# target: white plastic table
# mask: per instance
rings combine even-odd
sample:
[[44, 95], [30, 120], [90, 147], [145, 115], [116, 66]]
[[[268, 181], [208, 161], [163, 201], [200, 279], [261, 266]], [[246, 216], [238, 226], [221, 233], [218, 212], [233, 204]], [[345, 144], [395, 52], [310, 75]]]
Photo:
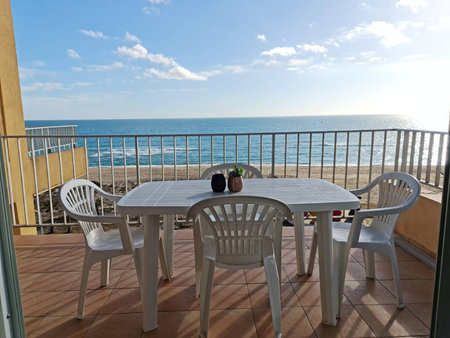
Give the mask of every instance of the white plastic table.
[[[294, 214], [297, 263], [297, 271], [300, 275], [305, 273], [304, 250], [305, 246], [304, 233], [304, 211], [317, 211], [317, 223], [321, 301], [323, 322], [332, 325], [336, 325], [337, 297], [337, 284], [335, 278], [333, 258], [331, 224], [332, 220], [332, 211], [338, 209], [355, 209], [359, 207], [359, 199], [351, 193], [336, 185], [320, 179], [254, 179], [245, 180], [243, 190], [237, 194], [267, 197], [281, 200], [289, 206]], [[126, 194], [118, 203], [118, 210], [122, 215], [143, 216], [144, 236], [143, 273], [143, 331], [149, 331], [157, 328], [158, 251], [160, 215], [185, 215], [191, 206], [197, 202], [209, 198], [232, 194], [227, 191], [223, 193], [214, 193], [211, 189], [210, 180], [196, 180], [194, 181], [170, 181], [148, 182], [137, 187]], [[168, 259], [169, 271], [173, 269], [172, 257], [173, 225], [169, 223], [169, 227], [165, 231], [167, 255]]]

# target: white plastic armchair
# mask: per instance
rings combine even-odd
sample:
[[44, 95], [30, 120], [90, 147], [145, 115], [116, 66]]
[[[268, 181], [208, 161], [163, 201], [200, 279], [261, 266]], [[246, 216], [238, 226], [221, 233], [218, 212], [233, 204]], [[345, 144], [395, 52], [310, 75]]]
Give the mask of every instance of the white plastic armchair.
[[[121, 196], [113, 195], [106, 192], [90, 181], [82, 179], [75, 179], [64, 184], [61, 188], [59, 197], [62, 205], [66, 213], [77, 221], [82, 229], [86, 242], [84, 262], [83, 267], [77, 316], [78, 320], [83, 318], [87, 284], [90, 269], [96, 262], [101, 262], [101, 275], [100, 286], [106, 286], [109, 282], [110, 259], [114, 257], [129, 254], [133, 255], [139, 282], [141, 286], [141, 251], [144, 242], [144, 238], [142, 229], [137, 227], [130, 228], [127, 223], [126, 218], [121, 216], [110, 216], [98, 215], [95, 203], [96, 194], [109, 200], [117, 202], [121, 199]], [[161, 239], [159, 248], [161, 268], [164, 276], [167, 276], [167, 266]], [[117, 229], [105, 231], [102, 225], [114, 225]]]
[[290, 219], [292, 214], [288, 206], [277, 200], [259, 197], [237, 196], [213, 198], [199, 202], [191, 207], [187, 215], [187, 219], [194, 219], [194, 241], [195, 249], [196, 289], [197, 297], [200, 293], [200, 337], [207, 337], [209, 322], [209, 313], [214, 271], [215, 266], [227, 269], [251, 269], [264, 266], [266, 274], [275, 337], [281, 337], [281, 314], [280, 293], [281, 247], [282, 222], [284, 218]]
[[[407, 173], [397, 172], [391, 172], [382, 175], [363, 188], [350, 191], [357, 196], [367, 193], [378, 186], [378, 203], [375, 209], [360, 210], [356, 212], [351, 225], [339, 222], [333, 222], [333, 235], [334, 255], [338, 280], [339, 308], [341, 304], [346, 270], [350, 248], [363, 248], [367, 278], [375, 278], [375, 265], [373, 253], [377, 252], [390, 258], [396, 287], [398, 307], [400, 309], [404, 308], [402, 297], [398, 263], [394, 241], [394, 230], [401, 213], [413, 207], [420, 195], [421, 187], [417, 179]], [[317, 245], [317, 235], [314, 234], [308, 273], [312, 273], [313, 261]], [[371, 223], [363, 226], [363, 221], [371, 218]]]
[[[229, 172], [233, 170], [234, 163], [226, 163], [222, 164], [216, 165], [206, 169], [201, 175], [201, 179], [210, 179], [214, 174], [221, 173], [226, 176]], [[263, 178], [262, 173], [256, 168], [252, 166], [245, 164], [237, 163], [238, 167], [244, 168], [243, 178]]]

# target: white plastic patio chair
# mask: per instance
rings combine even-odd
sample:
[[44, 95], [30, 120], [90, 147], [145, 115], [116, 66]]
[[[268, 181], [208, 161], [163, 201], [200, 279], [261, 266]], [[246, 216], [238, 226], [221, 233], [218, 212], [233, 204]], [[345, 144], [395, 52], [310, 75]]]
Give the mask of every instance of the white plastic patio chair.
[[[111, 258], [129, 254], [133, 255], [140, 287], [142, 279], [141, 253], [144, 242], [143, 229], [140, 227], [129, 227], [125, 217], [119, 216], [108, 216], [98, 215], [95, 203], [96, 194], [109, 200], [116, 202], [120, 201], [121, 196], [114, 195], [107, 193], [90, 181], [82, 179], [75, 179], [66, 183], [61, 187], [60, 194], [60, 200], [66, 213], [71, 217], [77, 220], [82, 229], [86, 242], [84, 262], [82, 272], [80, 292], [77, 314], [78, 320], [83, 318], [85, 298], [89, 272], [92, 266], [97, 262], [101, 262], [101, 271], [100, 286], [106, 286], [109, 282], [109, 278], [110, 262]], [[159, 245], [160, 262], [163, 275], [167, 278], [167, 266], [161, 239]], [[104, 231], [102, 224], [115, 225], [118, 229]]]
[[[397, 172], [392, 172], [381, 175], [365, 187], [350, 191], [357, 196], [372, 191], [378, 187], [378, 203], [375, 209], [358, 210], [355, 214], [352, 224], [337, 222], [332, 223], [334, 259], [338, 283], [339, 309], [341, 305], [348, 258], [351, 248], [359, 248], [363, 249], [366, 272], [367, 278], [375, 278], [375, 270], [374, 251], [390, 258], [396, 287], [398, 307], [400, 309], [404, 308], [402, 297], [398, 264], [394, 240], [394, 231], [399, 215], [412, 207], [420, 196], [421, 187], [417, 179], [407, 173]], [[312, 274], [317, 246], [317, 234], [314, 232], [308, 269], [308, 274]], [[362, 224], [365, 219], [371, 219], [370, 225]]]
[[196, 291], [200, 296], [200, 337], [207, 337], [209, 322], [209, 312], [215, 266], [227, 269], [251, 269], [264, 266], [266, 274], [275, 337], [281, 337], [281, 315], [280, 292], [281, 249], [282, 222], [284, 218], [291, 218], [291, 211], [288, 206], [277, 200], [259, 197], [242, 196], [231, 196], [208, 199], [197, 203], [190, 208], [187, 215], [187, 219], [194, 219], [194, 234], [196, 277]]
[[[211, 179], [214, 174], [221, 173], [226, 176], [228, 173], [234, 169], [233, 167], [235, 163], [225, 163], [223, 164], [216, 165], [206, 169], [201, 175], [201, 179]], [[252, 166], [244, 164], [238, 163], [237, 164], [239, 167], [244, 168], [243, 178], [263, 178], [262, 173], [256, 168]]]

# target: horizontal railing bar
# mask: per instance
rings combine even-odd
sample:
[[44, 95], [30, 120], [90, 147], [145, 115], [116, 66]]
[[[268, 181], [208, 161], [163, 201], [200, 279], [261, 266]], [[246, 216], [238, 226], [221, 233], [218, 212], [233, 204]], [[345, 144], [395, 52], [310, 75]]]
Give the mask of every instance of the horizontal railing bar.
[[[382, 129], [354, 129], [317, 131], [301, 131], [279, 132], [270, 132], [226, 133], [200, 133], [178, 134], [102, 134], [78, 134], [74, 136], [82, 138], [87, 137], [152, 137], [160, 137], [162, 136], [167, 137], [200, 136], [223, 136], [256, 135], [291, 135], [300, 133], [301, 134], [321, 134], [323, 133], [328, 134], [354, 132], [354, 133], [361, 132], [399, 131], [420, 132], [440, 134], [447, 134], [447, 132], [441, 131], [437, 131], [409, 129], [386, 128]], [[18, 138], [16, 137], [25, 138], [31, 137], [42, 138], [47, 138], [66, 137], [67, 134], [55, 135], [4, 135], [3, 138]]]
[[[129, 138], [138, 137], [184, 137], [205, 136], [203, 137], [212, 136], [237, 136], [244, 135], [242, 136], [251, 135], [294, 135], [299, 134], [303, 135], [314, 134], [332, 134], [336, 133], [341, 134], [347, 133], [372, 132], [397, 131], [416, 132], [420, 132], [446, 135], [449, 132], [441, 131], [437, 131], [414, 129], [385, 128], [385, 129], [359, 129], [338, 130], [316, 131], [308, 131], [276, 132], [268, 132], [230, 133], [202, 133], [194, 134], [196, 133], [188, 134], [125, 134], [88, 134], [90, 135], [80, 134], [74, 135], [75, 138], [85, 138], [108, 137], [131, 137]], [[67, 137], [66, 133], [61, 135], [10, 135], [0, 136], [3, 138], [50, 138]]]
[[57, 126], [52, 126], [34, 127], [26, 127], [25, 130], [31, 130], [48, 129], [63, 128], [76, 127], [79, 125], [59, 125]]

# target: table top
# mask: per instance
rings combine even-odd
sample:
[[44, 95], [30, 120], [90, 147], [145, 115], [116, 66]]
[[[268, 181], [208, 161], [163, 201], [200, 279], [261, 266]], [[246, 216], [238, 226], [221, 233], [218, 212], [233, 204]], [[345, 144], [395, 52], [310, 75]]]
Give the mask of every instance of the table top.
[[119, 213], [137, 216], [143, 215], [186, 214], [190, 207], [197, 202], [209, 198], [224, 196], [248, 195], [272, 198], [282, 201], [290, 207], [293, 212], [314, 211], [329, 211], [337, 209], [355, 209], [359, 207], [360, 202], [358, 198], [348, 191], [334, 184], [320, 179], [304, 178], [272, 178], [268, 179], [244, 179], [242, 192], [236, 193], [231, 193], [227, 190], [222, 193], [212, 192], [210, 180], [168, 181], [147, 182], [135, 188], [126, 194], [117, 204]]

